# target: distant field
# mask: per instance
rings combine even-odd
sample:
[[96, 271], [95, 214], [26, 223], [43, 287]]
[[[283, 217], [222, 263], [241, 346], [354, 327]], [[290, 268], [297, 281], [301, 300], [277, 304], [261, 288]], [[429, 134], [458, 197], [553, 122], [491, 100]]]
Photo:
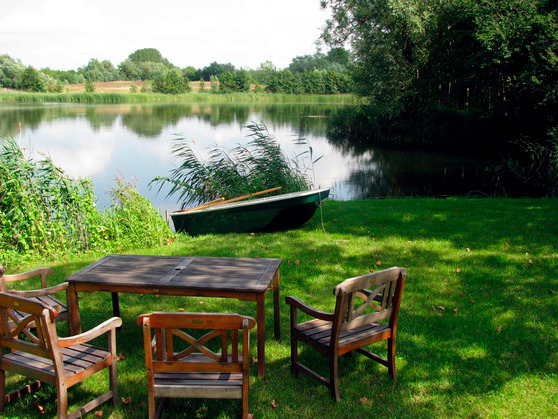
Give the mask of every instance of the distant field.
[[[140, 92], [145, 83], [149, 84], [151, 83], [141, 80], [137, 80], [135, 81], [122, 81], [100, 82], [94, 82], [95, 88], [95, 92], [102, 93], [129, 93], [132, 84], [136, 86], [137, 90]], [[85, 92], [85, 83], [78, 84], [71, 84], [66, 86], [68, 93]], [[193, 92], [200, 89], [200, 81], [189, 82]], [[210, 87], [210, 82], [205, 82], [205, 86], [208, 90]]]

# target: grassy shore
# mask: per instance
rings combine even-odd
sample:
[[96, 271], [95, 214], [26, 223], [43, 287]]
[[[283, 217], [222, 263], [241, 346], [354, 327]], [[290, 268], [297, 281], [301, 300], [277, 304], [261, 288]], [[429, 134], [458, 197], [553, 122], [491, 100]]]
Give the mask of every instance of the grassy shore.
[[[253, 102], [270, 103], [321, 103], [344, 104], [356, 104], [360, 101], [355, 95], [300, 95], [257, 93], [253, 92], [245, 93], [217, 94], [209, 92], [209, 82], [206, 83], [207, 87], [203, 92], [199, 91], [199, 82], [191, 82], [192, 91], [190, 93], [175, 95], [161, 94], [150, 92], [141, 92], [144, 81], [117, 81], [113, 82], [95, 82], [95, 93], [85, 93], [85, 84], [69, 85], [63, 93], [34, 93], [10, 90], [0, 88], [0, 102], [11, 102], [34, 103], [46, 102], [63, 103], [88, 103], [92, 104], [109, 103], [180, 102], [226, 102], [249, 103]], [[130, 88], [133, 83], [137, 88], [137, 93], [131, 93]]]
[[[257, 417], [548, 417], [558, 417], [558, 251], [558, 199], [448, 199], [414, 199], [326, 202], [323, 206], [324, 233], [319, 213], [301, 229], [270, 234], [207, 235], [195, 238], [179, 235], [171, 246], [134, 250], [135, 254], [183, 255], [281, 258], [281, 341], [273, 340], [271, 294], [266, 304], [267, 334], [265, 380], [257, 377], [255, 364], [251, 367], [250, 410]], [[398, 380], [393, 383], [385, 368], [357, 354], [340, 359], [340, 403], [332, 402], [327, 389], [304, 375], [296, 378], [290, 374], [288, 313], [283, 297], [292, 294], [319, 309], [332, 311], [334, 303], [332, 288], [343, 279], [394, 265], [409, 269], [399, 322], [397, 349]], [[119, 361], [119, 392], [128, 402], [114, 409], [107, 404], [99, 408], [103, 417], [146, 417], [147, 402], [141, 329], [134, 323], [138, 314], [153, 311], [175, 311], [236, 312], [255, 316], [255, 304], [224, 299], [141, 296], [121, 294], [123, 326], [116, 343], [123, 359]], [[237, 417], [241, 411], [239, 401], [181, 400], [171, 401], [163, 414], [167, 417]], [[48, 387], [6, 408], [6, 417], [39, 417], [38, 405], [45, 409], [44, 417], [55, 416], [55, 393]], [[84, 331], [111, 316], [111, 297], [106, 293], [82, 294], [80, 303]], [[29, 269], [42, 264], [54, 267], [53, 284], [104, 255], [96, 254], [9, 268], [10, 272]], [[106, 374], [69, 390], [72, 410], [109, 384]], [[314, 352], [302, 351], [302, 358], [326, 374], [327, 362]], [[13, 377], [9, 381], [9, 390], [22, 383]], [[385, 353], [385, 343], [374, 347], [380, 354]], [[255, 335], [250, 349], [255, 357]]]

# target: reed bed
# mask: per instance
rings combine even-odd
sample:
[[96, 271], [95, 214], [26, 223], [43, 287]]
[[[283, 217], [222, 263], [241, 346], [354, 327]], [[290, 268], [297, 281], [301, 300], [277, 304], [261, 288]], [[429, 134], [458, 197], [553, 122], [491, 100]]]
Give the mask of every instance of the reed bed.
[[84, 103], [88, 104], [119, 103], [136, 103], [159, 102], [163, 103], [182, 102], [186, 103], [205, 102], [225, 103], [229, 102], [246, 103], [258, 102], [263, 103], [320, 103], [343, 104], [359, 104], [359, 99], [352, 95], [299, 95], [256, 93], [241, 93], [219, 94], [194, 92], [190, 93], [173, 95], [169, 94], [143, 93], [87, 93], [83, 92], [65, 93], [38, 93], [16, 92], [2, 92], [0, 96], [0, 102], [43, 103]]

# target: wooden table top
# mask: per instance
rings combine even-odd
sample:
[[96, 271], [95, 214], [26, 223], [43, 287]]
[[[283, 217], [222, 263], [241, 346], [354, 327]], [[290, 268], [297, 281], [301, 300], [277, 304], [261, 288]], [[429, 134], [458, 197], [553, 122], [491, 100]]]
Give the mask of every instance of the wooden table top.
[[66, 278], [68, 282], [80, 283], [99, 284], [110, 286], [120, 286], [139, 287], [152, 286], [161, 289], [195, 289], [216, 291], [265, 292], [278, 270], [282, 259], [260, 258], [197, 257], [152, 256], [130, 255], [108, 255]]

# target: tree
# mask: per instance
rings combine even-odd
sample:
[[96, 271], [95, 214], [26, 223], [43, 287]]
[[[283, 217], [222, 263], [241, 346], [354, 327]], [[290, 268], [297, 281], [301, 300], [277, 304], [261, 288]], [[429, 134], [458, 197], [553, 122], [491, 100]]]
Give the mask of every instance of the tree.
[[96, 89], [96, 88], [92, 80], [87, 80], [84, 87], [86, 93], [94, 93]]
[[34, 92], [43, 92], [45, 89], [44, 83], [40, 76], [39, 72], [35, 69], [30, 66], [25, 69], [23, 73], [21, 81], [21, 86], [24, 90]]
[[216, 76], [220, 78], [223, 73], [228, 72], [232, 74], [235, 70], [235, 67], [230, 63], [225, 64], [221, 64], [216, 62], [212, 62], [209, 66], [203, 68], [202, 73], [203, 79], [210, 82], [211, 76]]
[[172, 66], [170, 62], [165, 58], [161, 54], [157, 49], [153, 48], [145, 48], [143, 49], [139, 49], [134, 52], [128, 56], [128, 59], [135, 64], [139, 64], [144, 62], [148, 62], [161, 63], [168, 67]]
[[426, 115], [436, 109], [474, 113], [504, 121], [502, 128], [516, 127], [516, 134], [524, 129], [534, 131], [539, 135], [556, 122], [555, 118], [558, 99], [558, 15], [549, 0], [406, 0], [364, 0], [357, 2], [350, 0], [323, 0], [322, 5], [332, 10], [332, 18], [328, 23], [322, 38], [330, 45], [337, 46], [349, 43], [355, 55], [354, 76], [360, 94], [367, 97], [375, 112], [382, 118], [392, 118], [402, 115], [413, 118], [422, 113]]
[[8, 55], [4, 54], [5, 55], [0, 55], [0, 87], [10, 88], [13, 89], [17, 89], [21, 87], [21, 80], [24, 72], [26, 68], [20, 61], [16, 61]]
[[234, 81], [233, 76], [230, 72], [226, 72], [222, 74], [221, 74], [219, 78], [219, 92], [222, 93], [230, 93], [234, 91], [235, 89], [235, 85]]
[[190, 87], [188, 81], [184, 79], [181, 71], [177, 69], [172, 69], [161, 75], [154, 80], [152, 85], [153, 91], [166, 94], [179, 94], [184, 93], [190, 90]]

